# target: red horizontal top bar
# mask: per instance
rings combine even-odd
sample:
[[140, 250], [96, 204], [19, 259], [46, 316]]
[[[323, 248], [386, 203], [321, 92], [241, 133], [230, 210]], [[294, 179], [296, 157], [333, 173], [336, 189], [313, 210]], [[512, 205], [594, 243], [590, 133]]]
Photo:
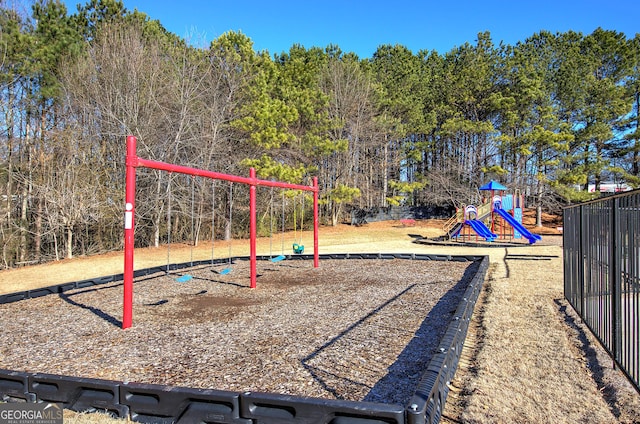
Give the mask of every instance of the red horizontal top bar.
[[283, 188], [309, 191], [314, 192], [318, 192], [318, 187], [287, 183], [277, 181], [263, 180], [255, 178], [245, 177], [211, 171], [179, 165], [139, 158], [137, 157], [127, 157], [127, 163], [135, 167], [144, 167], [161, 170], [215, 179], [256, 186], [262, 186]]

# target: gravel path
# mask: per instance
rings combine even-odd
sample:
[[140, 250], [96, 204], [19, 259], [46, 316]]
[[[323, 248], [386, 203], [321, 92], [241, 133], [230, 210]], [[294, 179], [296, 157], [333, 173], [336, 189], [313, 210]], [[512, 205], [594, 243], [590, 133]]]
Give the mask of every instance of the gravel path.
[[[612, 367], [612, 361], [577, 316], [564, 298], [561, 238], [545, 237], [544, 244], [518, 248], [473, 250], [477, 253], [488, 253], [491, 259], [491, 266], [480, 297], [477, 304], [461, 362], [444, 411], [443, 423], [504, 423], [509, 422], [532, 423], [640, 423], [640, 397], [620, 372]], [[455, 249], [458, 254], [466, 249]]]

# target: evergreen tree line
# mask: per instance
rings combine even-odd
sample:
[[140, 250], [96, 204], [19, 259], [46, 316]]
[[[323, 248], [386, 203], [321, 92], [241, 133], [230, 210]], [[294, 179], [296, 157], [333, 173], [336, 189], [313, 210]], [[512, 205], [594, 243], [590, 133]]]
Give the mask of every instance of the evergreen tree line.
[[[631, 39], [616, 31], [599, 29], [590, 34], [539, 32], [513, 46], [493, 43], [489, 32], [444, 54], [426, 49], [415, 53], [400, 45], [380, 45], [371, 58], [363, 59], [332, 44], [324, 48], [293, 45], [288, 52], [255, 51], [251, 39], [240, 32], [228, 32], [206, 45], [178, 37], [140, 11], [128, 11], [120, 0], [91, 0], [71, 12], [58, 0], [37, 0], [30, 5], [0, 0], [0, 268], [122, 249], [125, 137], [130, 133], [138, 138], [138, 155], [145, 158], [240, 175], [255, 167], [259, 177], [306, 184], [315, 176], [319, 177], [322, 221], [334, 225], [344, 219], [350, 209], [396, 205], [458, 205], [479, 201], [478, 187], [492, 179], [527, 194], [527, 207], [554, 209], [589, 197], [586, 185], [614, 181], [640, 186], [638, 127], [640, 99], [640, 34]], [[143, 246], [245, 236], [248, 226], [248, 188], [139, 168], [137, 180], [136, 245]], [[310, 203], [300, 195], [258, 189], [260, 234], [267, 235], [299, 224], [305, 208], [308, 227]]]

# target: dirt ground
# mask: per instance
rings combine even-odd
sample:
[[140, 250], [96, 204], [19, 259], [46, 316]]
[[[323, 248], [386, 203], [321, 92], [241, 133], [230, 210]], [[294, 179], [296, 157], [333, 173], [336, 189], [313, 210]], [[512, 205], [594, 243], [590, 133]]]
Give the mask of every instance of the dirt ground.
[[446, 405], [443, 423], [497, 423], [512, 422], [535, 423], [640, 423], [640, 396], [613, 365], [612, 361], [574, 312], [563, 296], [562, 253], [558, 246], [539, 246], [516, 249], [500, 249], [490, 254], [492, 264], [476, 309], [458, 370]]
[[[640, 396], [613, 365], [610, 359], [573, 312], [563, 296], [562, 249], [560, 231], [561, 221], [554, 217], [546, 217], [543, 228], [533, 230], [544, 235], [542, 241], [535, 244], [503, 248], [450, 246], [412, 243], [419, 237], [435, 237], [441, 234], [442, 221], [418, 221], [414, 227], [404, 227], [398, 222], [371, 223], [361, 227], [342, 225], [335, 228], [323, 227], [320, 231], [320, 253], [373, 252], [401, 252], [488, 255], [492, 264], [476, 308], [458, 372], [451, 386], [442, 420], [446, 423], [577, 423], [640, 423]], [[122, 254], [112, 254], [91, 258], [83, 258], [51, 264], [0, 272], [0, 293], [122, 272]], [[211, 257], [211, 245], [202, 245], [195, 249], [171, 247], [171, 263]], [[136, 250], [135, 267], [140, 268], [166, 263], [166, 248]], [[109, 422], [104, 418], [83, 414], [70, 414], [67, 423]], [[248, 241], [235, 241], [232, 247], [234, 255], [247, 255]], [[269, 239], [262, 239], [258, 245], [258, 254], [269, 254]], [[220, 242], [220, 258], [228, 253], [226, 245]], [[304, 233], [305, 244], [311, 246], [310, 233]], [[292, 235], [287, 235], [287, 245], [291, 245]], [[525, 220], [525, 225], [532, 229], [530, 221]], [[272, 245], [280, 246], [274, 238]]]

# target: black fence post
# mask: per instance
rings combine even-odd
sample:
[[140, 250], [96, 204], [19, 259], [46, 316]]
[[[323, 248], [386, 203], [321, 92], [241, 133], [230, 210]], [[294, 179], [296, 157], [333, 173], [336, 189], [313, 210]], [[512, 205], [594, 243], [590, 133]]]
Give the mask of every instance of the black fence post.
[[583, 319], [586, 310], [585, 287], [589, 277], [586, 269], [588, 269], [587, 252], [585, 245], [587, 238], [584, 234], [587, 234], [587, 226], [585, 216], [585, 206], [579, 206], [579, 223], [580, 227], [579, 236], [580, 244], [579, 249], [580, 257], [579, 255], [580, 265], [578, 269], [579, 295], [580, 304], [579, 308], [579, 312]]
[[616, 361], [620, 361], [621, 343], [621, 318], [620, 314], [621, 290], [620, 267], [620, 258], [618, 242], [620, 238], [619, 235], [620, 228], [619, 215], [619, 198], [613, 198], [611, 204], [611, 236], [610, 245], [611, 249], [610, 258], [610, 277], [612, 292], [612, 350], [613, 360], [615, 368]]

